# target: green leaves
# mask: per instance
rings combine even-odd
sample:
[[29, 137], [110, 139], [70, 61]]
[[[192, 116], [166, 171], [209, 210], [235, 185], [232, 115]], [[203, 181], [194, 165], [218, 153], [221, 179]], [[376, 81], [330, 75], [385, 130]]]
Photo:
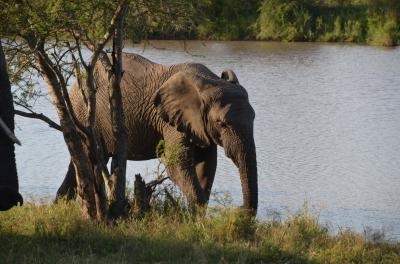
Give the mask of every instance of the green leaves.
[[161, 159], [161, 160], [165, 166], [172, 165], [179, 163], [181, 160], [181, 154], [187, 150], [187, 146], [186, 148], [183, 144], [168, 144], [165, 140], [161, 140], [157, 146], [156, 149], [156, 153], [157, 157]]
[[173, 36], [178, 36], [178, 37], [190, 35], [195, 28], [195, 16], [197, 15], [195, 3], [198, 1], [190, 0], [165, 0], [161, 1], [151, 0], [131, 0], [131, 11], [126, 19], [126, 27], [127, 37], [135, 41], [139, 41], [143, 39], [147, 39], [150, 35], [152, 37], [163, 38]]
[[256, 20], [257, 15], [257, 10], [260, 4], [259, 0], [244, 1], [240, 0], [205, 0], [201, 1], [198, 7], [199, 13], [197, 17], [197, 24], [198, 22], [197, 31], [198, 35], [202, 38], [218, 39], [225, 40], [233, 40], [247, 38], [252, 34], [251, 24]]
[[70, 37], [69, 32], [74, 30], [86, 34], [93, 39], [97, 39], [103, 36], [107, 28], [109, 22], [118, 3], [117, 1], [103, 0], [77, 0], [73, 1], [65, 0], [12, 0], [1, 3], [2, 7], [0, 11], [0, 16], [6, 19], [7, 22], [1, 23], [0, 30], [0, 35], [9, 37], [12, 36], [44, 38], [56, 38], [67, 39]]

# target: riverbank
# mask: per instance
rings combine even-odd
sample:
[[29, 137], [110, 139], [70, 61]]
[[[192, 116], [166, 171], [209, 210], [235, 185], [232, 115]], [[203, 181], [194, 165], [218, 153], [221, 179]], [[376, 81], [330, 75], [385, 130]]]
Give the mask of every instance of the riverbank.
[[151, 263], [157, 262], [168, 263], [341, 263], [400, 263], [400, 243], [392, 244], [382, 241], [380, 236], [370, 236], [374, 241], [368, 241], [364, 236], [348, 231], [343, 231], [336, 235], [330, 235], [328, 229], [318, 223], [317, 219], [306, 212], [291, 217], [284, 222], [274, 221], [254, 221], [243, 216], [233, 209], [210, 209], [208, 217], [195, 219], [182, 212], [152, 213], [142, 220], [126, 220], [112, 226], [106, 226], [88, 222], [82, 219], [78, 206], [74, 203], [63, 203], [56, 205], [35, 205], [29, 204], [0, 214], [0, 258], [7, 263], [122, 263], [140, 262]]
[[296, 41], [319, 42], [345, 42], [362, 43], [379, 46], [395, 46], [400, 44], [400, 2], [391, 0], [255, 0], [244, 1], [238, 0], [210, 0], [206, 1], [200, 1], [191, 8], [187, 8], [186, 24], [174, 27], [170, 26], [179, 22], [169, 22], [165, 25], [156, 21], [150, 25], [139, 27], [136, 19], [128, 23], [128, 36], [141, 36], [150, 39], [180, 39], [203, 40], [268, 40], [292, 42]]

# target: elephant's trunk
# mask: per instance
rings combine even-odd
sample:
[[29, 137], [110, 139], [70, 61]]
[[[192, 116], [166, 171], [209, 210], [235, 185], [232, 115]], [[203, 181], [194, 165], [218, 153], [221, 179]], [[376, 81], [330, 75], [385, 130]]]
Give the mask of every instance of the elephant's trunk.
[[2, 119], [0, 116], [0, 130], [1, 130], [10, 138], [12, 142], [17, 144], [21, 146], [21, 142], [18, 139], [3, 120]]
[[239, 170], [242, 188], [243, 200], [243, 205], [244, 209], [248, 210], [251, 215], [256, 215], [257, 211], [258, 203], [258, 186], [257, 163], [255, 147], [254, 140], [252, 137], [247, 140], [240, 140], [234, 144], [231, 144], [229, 147], [225, 145], [225, 149], [227, 156], [231, 158]]

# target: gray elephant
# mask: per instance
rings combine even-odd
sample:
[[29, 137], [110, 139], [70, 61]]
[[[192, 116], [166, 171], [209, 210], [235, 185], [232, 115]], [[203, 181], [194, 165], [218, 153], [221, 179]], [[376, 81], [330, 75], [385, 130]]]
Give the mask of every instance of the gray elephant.
[[[242, 87], [233, 71], [227, 70], [219, 77], [202, 64], [190, 63], [171, 65], [156, 64], [138, 55], [124, 53], [123, 58], [124, 72], [121, 85], [128, 138], [128, 160], [146, 160], [156, 158], [156, 146], [162, 138], [168, 144], [183, 144], [185, 151], [181, 155], [179, 163], [167, 166], [168, 174], [184, 193], [190, 202], [202, 205], [208, 203], [217, 165], [217, 145], [223, 146], [226, 154], [238, 168], [241, 180], [244, 208], [255, 214], [257, 210], [258, 197], [256, 152], [253, 135], [253, 126], [255, 113], [249, 102], [246, 90]], [[96, 126], [107, 150], [106, 156], [110, 157], [113, 151], [112, 131], [109, 110], [108, 92], [104, 73], [97, 66], [95, 78], [98, 88], [97, 95]], [[70, 91], [72, 103], [78, 119], [83, 122], [86, 118], [86, 108], [80, 91], [76, 85]], [[71, 163], [65, 179], [57, 194], [61, 196], [74, 197], [76, 183]]]
[[6, 62], [1, 43], [0, 41], [0, 211], [8, 210], [19, 203], [22, 205], [23, 201], [22, 197], [18, 191], [18, 180], [15, 160], [14, 143], [20, 144], [13, 132], [14, 128], [14, 110], [10, 83], [7, 72]]

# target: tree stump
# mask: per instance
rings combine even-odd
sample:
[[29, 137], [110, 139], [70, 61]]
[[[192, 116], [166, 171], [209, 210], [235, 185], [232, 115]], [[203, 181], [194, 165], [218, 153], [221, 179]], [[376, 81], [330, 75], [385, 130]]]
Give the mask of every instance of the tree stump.
[[135, 176], [134, 187], [134, 203], [133, 212], [134, 216], [138, 218], [142, 218], [144, 216], [145, 212], [147, 212], [150, 206], [149, 205], [150, 200], [149, 197], [150, 194], [147, 191], [146, 184], [144, 180], [142, 178], [140, 174], [136, 174]]

